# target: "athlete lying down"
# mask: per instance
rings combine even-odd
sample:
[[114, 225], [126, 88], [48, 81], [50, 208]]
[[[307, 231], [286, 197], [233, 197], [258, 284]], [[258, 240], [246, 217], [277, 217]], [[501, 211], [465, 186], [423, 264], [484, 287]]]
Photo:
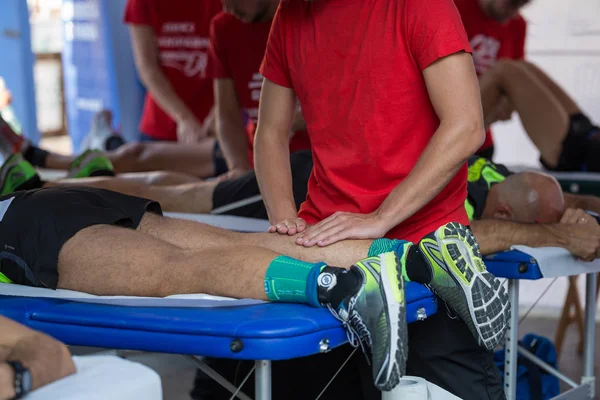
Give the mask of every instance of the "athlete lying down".
[[[374, 382], [379, 389], [390, 390], [395, 386], [405, 367], [399, 346], [407, 347], [404, 282], [410, 280], [427, 284], [464, 320], [482, 347], [493, 349], [503, 337], [509, 315], [507, 297], [498, 280], [486, 271], [470, 231], [458, 223], [448, 223], [415, 244], [398, 240], [346, 241], [323, 248], [304, 248], [295, 244], [292, 237], [267, 234], [243, 235], [194, 222], [162, 217], [160, 205], [153, 201], [94, 188], [59, 187], [17, 192], [0, 198], [0, 207], [5, 211], [0, 229], [0, 240], [5, 250], [1, 253], [0, 277], [3, 281], [42, 287], [70, 289], [98, 295], [163, 296], [179, 293], [204, 293], [223, 296], [309, 304], [314, 307], [327, 307], [347, 328], [350, 341], [356, 346], [361, 340], [371, 354]], [[475, 292], [483, 297], [472, 298]]]
[[[600, 199], [596, 197], [563, 193], [555, 179], [548, 175], [534, 172], [513, 174], [503, 166], [475, 156], [469, 159], [468, 197], [465, 206], [471, 222], [471, 227], [480, 245], [482, 254], [489, 254], [510, 249], [514, 245], [519, 244], [533, 247], [552, 246], [563, 247], [584, 260], [591, 260], [599, 256], [600, 228], [594, 218], [581, 210], [587, 210], [600, 214]], [[0, 191], [4, 194], [19, 190], [53, 186], [81, 186], [102, 188], [126, 194], [139, 196], [159, 202], [165, 211], [203, 214], [225, 205], [260, 193], [254, 172], [250, 171], [246, 175], [221, 182], [192, 180], [187, 183], [171, 185], [154, 185], [119, 177], [95, 177], [79, 179], [67, 179], [54, 182], [42, 182], [32, 166], [25, 161], [18, 154], [11, 157], [0, 170]], [[297, 207], [304, 201], [312, 164], [311, 152], [298, 152], [291, 155], [291, 164], [294, 198]], [[268, 217], [262, 200], [227, 212], [227, 214], [264, 219]], [[575, 224], [566, 223], [576, 210], [581, 219]], [[108, 160], [96, 161], [95, 165], [110, 167]], [[163, 174], [164, 179], [177, 180], [177, 175]], [[566, 209], [568, 215], [563, 217]]]

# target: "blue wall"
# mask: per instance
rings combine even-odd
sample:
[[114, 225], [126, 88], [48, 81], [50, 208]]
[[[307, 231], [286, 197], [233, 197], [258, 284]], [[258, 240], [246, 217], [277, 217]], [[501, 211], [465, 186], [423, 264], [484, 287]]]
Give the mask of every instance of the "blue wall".
[[63, 60], [66, 104], [69, 133], [72, 139], [75, 152], [81, 151], [81, 142], [88, 133], [94, 113], [107, 108], [113, 112], [115, 128], [120, 129], [127, 140], [136, 140], [139, 134], [137, 128], [142, 108], [144, 91], [137, 77], [127, 27], [121, 22], [126, 0], [63, 0], [63, 10], [65, 29], [65, 46], [63, 52]]
[[25, 0], [1, 0], [2, 4], [0, 12], [0, 75], [4, 78], [13, 98], [12, 103], [15, 113], [22, 126], [25, 136], [37, 143], [39, 139], [39, 134], [37, 126], [35, 96], [33, 76], [33, 67], [34, 57], [31, 50], [31, 43], [28, 8]]

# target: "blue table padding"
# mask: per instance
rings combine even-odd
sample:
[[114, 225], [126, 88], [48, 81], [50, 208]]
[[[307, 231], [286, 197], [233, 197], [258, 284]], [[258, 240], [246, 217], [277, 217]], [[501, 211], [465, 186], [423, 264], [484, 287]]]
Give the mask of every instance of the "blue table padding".
[[535, 280], [543, 278], [536, 260], [527, 254], [516, 250], [512, 250], [510, 251], [502, 252], [483, 257], [488, 271], [498, 277], [513, 279], [520, 279]]
[[[274, 303], [239, 307], [199, 308], [169, 308], [120, 306], [86, 303], [47, 298], [0, 296], [0, 314], [48, 334], [70, 345], [75, 345], [182, 354], [190, 354], [226, 358], [257, 360], [261, 359], [278, 360], [308, 356], [319, 352], [319, 342], [323, 339], [328, 339], [332, 348], [347, 343], [346, 334], [340, 323], [325, 309], [318, 309], [303, 305]], [[422, 285], [409, 283], [407, 287], [407, 318], [409, 322], [417, 321], [417, 311], [422, 307], [429, 316], [436, 312], [437, 304], [432, 293]], [[243, 343], [243, 348], [236, 352], [231, 350], [232, 342], [237, 339]]]

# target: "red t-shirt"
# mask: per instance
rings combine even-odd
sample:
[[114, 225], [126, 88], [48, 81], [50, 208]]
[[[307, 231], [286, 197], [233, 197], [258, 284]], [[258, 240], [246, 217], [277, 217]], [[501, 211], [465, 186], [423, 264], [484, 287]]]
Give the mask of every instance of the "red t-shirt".
[[[211, 21], [210, 37], [211, 43], [209, 54], [211, 62], [211, 77], [217, 79], [233, 79], [240, 106], [245, 110], [248, 117], [247, 129], [250, 165], [253, 165], [253, 146], [258, 114], [259, 101], [263, 78], [259, 71], [264, 55], [271, 26], [271, 21], [259, 23], [244, 23], [229, 13], [222, 12]], [[310, 142], [306, 131], [294, 132], [290, 145], [291, 152], [310, 148]]]
[[[301, 103], [313, 150], [314, 168], [309, 183], [307, 201], [301, 206], [300, 215], [311, 225], [338, 211], [369, 213], [377, 209], [394, 188], [409, 174], [439, 126], [439, 120], [430, 101], [422, 71], [439, 58], [461, 51], [471, 50], [458, 13], [452, 0], [332, 0], [312, 2], [289, 0], [281, 2], [273, 24], [262, 69], [263, 76], [281, 86], [293, 88]], [[465, 165], [439, 195], [411, 218], [389, 231], [387, 236], [415, 241], [449, 221], [469, 223], [463, 206], [466, 195], [467, 169]]]
[[[222, 10], [221, 2], [217, 0], [192, 1], [188, 0], [128, 0], [124, 18], [126, 23], [136, 25], [144, 25], [152, 27], [157, 39], [160, 66], [177, 94], [201, 122], [205, 119], [213, 105], [212, 81], [207, 75], [210, 20]], [[163, 140], [177, 140], [175, 121], [160, 108], [152, 94], [148, 92], [139, 129], [146, 135]]]
[[[481, 8], [478, 0], [454, 0], [461, 15], [473, 52], [473, 57], [477, 74], [481, 76], [495, 65], [498, 60], [503, 58], [520, 60], [525, 56], [526, 22], [523, 17], [519, 15], [506, 23], [501, 23], [486, 15]], [[493, 136], [489, 130], [484, 143], [481, 148], [483, 150], [493, 145]]]

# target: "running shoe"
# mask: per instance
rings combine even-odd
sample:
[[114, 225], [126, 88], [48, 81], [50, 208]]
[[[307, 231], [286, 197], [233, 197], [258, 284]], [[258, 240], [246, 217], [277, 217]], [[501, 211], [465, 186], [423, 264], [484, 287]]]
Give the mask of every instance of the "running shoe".
[[0, 169], [0, 195], [6, 195], [21, 190], [27, 190], [41, 187], [41, 181], [34, 167], [22, 157], [21, 153], [16, 153], [9, 157]]
[[115, 176], [114, 169], [111, 161], [105, 156], [103, 152], [95, 150], [87, 150], [73, 161], [69, 167], [68, 176], [70, 178], [83, 178], [99, 176]]
[[454, 310], [467, 325], [479, 344], [492, 351], [502, 340], [507, 329], [510, 317], [510, 308], [507, 294], [500, 281], [487, 271], [481, 256], [479, 246], [470, 229], [460, 224], [454, 222], [445, 225], [425, 237], [420, 241], [419, 246], [427, 263], [432, 267], [433, 277], [429, 286], [450, 308]]
[[107, 110], [102, 110], [94, 115], [90, 131], [81, 144], [81, 151], [92, 149], [106, 151], [111, 151], [121, 146], [125, 142], [121, 136], [114, 132], [112, 125], [113, 119], [111, 111]]
[[406, 309], [401, 263], [405, 261], [407, 250], [400, 259], [393, 251], [361, 260], [351, 267], [350, 271], [358, 274], [361, 278], [362, 282], [357, 292], [347, 297], [335, 310], [328, 306], [333, 315], [343, 323], [347, 331], [349, 342], [355, 347], [361, 346], [368, 358], [370, 354], [374, 382], [377, 388], [384, 391], [390, 391], [399, 383], [401, 376], [405, 373], [406, 361], [408, 355]]

